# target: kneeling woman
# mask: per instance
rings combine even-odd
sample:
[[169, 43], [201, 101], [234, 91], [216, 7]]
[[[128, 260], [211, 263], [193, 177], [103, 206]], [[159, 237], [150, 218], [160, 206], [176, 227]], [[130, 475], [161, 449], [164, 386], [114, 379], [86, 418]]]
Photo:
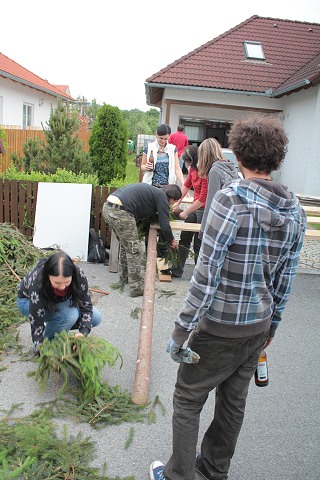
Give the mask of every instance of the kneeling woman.
[[101, 314], [92, 304], [90, 296], [87, 278], [81, 268], [75, 265], [70, 257], [63, 252], [58, 252], [49, 257], [41, 259], [33, 269], [22, 279], [17, 288], [18, 292], [17, 305], [21, 313], [30, 320], [34, 354], [38, 354], [37, 347], [46, 338], [52, 340], [55, 334], [64, 330], [79, 329], [75, 337], [85, 336], [90, 333], [92, 327], [99, 325], [101, 321]]

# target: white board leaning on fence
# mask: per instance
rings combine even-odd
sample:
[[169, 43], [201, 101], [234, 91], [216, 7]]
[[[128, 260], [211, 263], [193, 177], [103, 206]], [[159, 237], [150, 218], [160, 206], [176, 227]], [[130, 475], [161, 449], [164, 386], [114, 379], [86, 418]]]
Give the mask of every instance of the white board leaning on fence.
[[80, 260], [87, 261], [92, 189], [92, 184], [51, 183], [39, 182], [35, 216], [35, 224], [33, 240], [34, 246], [41, 248], [58, 247], [64, 251], [73, 258], [79, 258]]

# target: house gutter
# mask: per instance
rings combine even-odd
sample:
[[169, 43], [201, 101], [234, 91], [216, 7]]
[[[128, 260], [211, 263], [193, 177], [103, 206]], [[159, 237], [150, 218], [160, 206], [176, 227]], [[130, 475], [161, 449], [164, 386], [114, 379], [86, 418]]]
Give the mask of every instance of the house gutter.
[[269, 94], [271, 95], [269, 96], [274, 98], [278, 96], [303, 87], [310, 84], [311, 83], [310, 80], [306, 79], [304, 79], [294, 84], [279, 90], [274, 91], [276, 92]]
[[72, 102], [73, 100], [72, 98], [64, 96], [62, 92], [61, 91], [61, 95], [58, 93], [54, 92], [51, 90], [40, 87], [32, 83], [15, 76], [7, 73], [7, 72], [0, 70], [0, 76], [2, 76], [16, 82], [34, 89], [57, 97], [60, 96], [64, 99]]
[[188, 90], [193, 90], [213, 92], [223, 93], [242, 94], [248, 95], [265, 96], [270, 96], [269, 91], [263, 92], [258, 92], [238, 90], [220, 89], [216, 88], [202, 87], [198, 87], [179, 85], [168, 84], [152, 83], [145, 83], [145, 87], [166, 88], [170, 87], [173, 88]]
[[[168, 87], [180, 89], [191, 90], [205, 91], [212, 92], [224, 93], [252, 95], [259, 96], [265, 96], [271, 98], [275, 98], [279, 96], [294, 90], [305, 87], [307, 85], [311, 84], [311, 81], [307, 79], [304, 79], [294, 84], [274, 92], [270, 89], [264, 92], [258, 92], [238, 90], [221, 89], [215, 88], [186, 86], [169, 84], [151, 83], [145, 83], [145, 86], [151, 88], [151, 87], [162, 88], [168, 88]], [[148, 95], [148, 101], [150, 101], [150, 95]]]

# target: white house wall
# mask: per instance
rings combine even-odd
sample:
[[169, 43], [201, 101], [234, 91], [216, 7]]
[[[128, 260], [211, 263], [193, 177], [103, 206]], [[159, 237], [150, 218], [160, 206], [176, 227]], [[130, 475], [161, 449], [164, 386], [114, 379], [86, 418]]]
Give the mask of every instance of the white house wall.
[[[164, 92], [162, 112], [162, 122], [164, 122], [166, 117], [166, 109], [165, 100], [206, 103], [209, 103], [217, 105], [221, 104], [221, 108], [213, 107], [195, 106], [179, 104], [171, 104], [170, 109], [170, 114], [169, 125], [175, 130], [179, 122], [179, 117], [191, 117], [211, 120], [212, 119], [229, 121], [233, 121], [237, 118], [247, 113], [243, 108], [257, 108], [282, 110], [283, 106], [283, 100], [270, 98], [257, 95], [247, 95], [235, 93], [229, 93], [211, 92], [204, 90], [199, 90], [172, 88], [166, 88]], [[234, 106], [234, 109], [224, 108], [225, 105]]]
[[284, 122], [285, 129], [289, 138], [288, 151], [280, 171], [280, 180], [285, 184], [293, 191], [302, 195], [320, 197], [320, 86], [316, 86], [290, 95], [285, 97]]
[[[172, 101], [208, 103], [217, 105], [221, 104], [221, 108], [217, 107], [195, 106], [187, 104], [170, 103], [170, 111], [169, 124], [174, 132], [177, 128], [180, 118], [184, 117], [206, 120], [219, 120], [232, 123], [236, 118], [246, 115], [248, 111], [242, 108], [273, 109], [283, 111], [281, 115], [289, 140], [288, 153], [279, 171], [274, 173], [272, 177], [288, 186], [290, 190], [302, 195], [320, 197], [320, 85], [282, 97], [278, 99], [253, 95], [210, 92], [203, 90], [199, 90], [172, 88], [165, 88], [161, 112], [161, 123], [165, 123], [166, 115], [166, 101]], [[224, 108], [225, 104], [229, 108]]]
[[51, 111], [51, 106], [56, 107], [57, 105], [57, 99], [53, 96], [20, 84], [11, 80], [0, 77], [0, 98], [2, 98], [2, 108], [0, 112], [0, 124], [7, 126], [14, 126], [22, 128], [23, 122], [23, 104], [27, 103], [33, 106], [33, 113], [32, 126], [38, 128], [42, 128], [41, 123], [42, 121], [45, 126], [45, 122], [49, 119]]

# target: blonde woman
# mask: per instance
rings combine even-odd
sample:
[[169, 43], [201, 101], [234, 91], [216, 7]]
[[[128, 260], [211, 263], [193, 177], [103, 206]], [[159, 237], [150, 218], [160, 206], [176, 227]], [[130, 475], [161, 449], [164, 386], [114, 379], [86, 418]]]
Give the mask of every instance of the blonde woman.
[[[158, 126], [156, 133], [156, 141], [149, 143], [143, 151], [140, 170], [143, 172], [143, 177], [142, 182], [148, 183], [158, 187], [170, 184], [175, 184], [177, 179], [181, 186], [182, 186], [184, 182], [183, 174], [179, 164], [178, 151], [175, 145], [167, 143], [171, 132], [171, 127], [165, 123]], [[149, 161], [151, 152], [153, 155], [153, 162]]]
[[208, 138], [201, 143], [198, 150], [198, 173], [199, 177], [203, 177], [208, 179], [208, 193], [201, 225], [199, 236], [201, 239], [207, 219], [208, 214], [213, 198], [217, 191], [221, 190], [225, 185], [231, 181], [239, 178], [238, 170], [232, 161], [223, 158], [223, 156], [219, 142], [213, 138]]

